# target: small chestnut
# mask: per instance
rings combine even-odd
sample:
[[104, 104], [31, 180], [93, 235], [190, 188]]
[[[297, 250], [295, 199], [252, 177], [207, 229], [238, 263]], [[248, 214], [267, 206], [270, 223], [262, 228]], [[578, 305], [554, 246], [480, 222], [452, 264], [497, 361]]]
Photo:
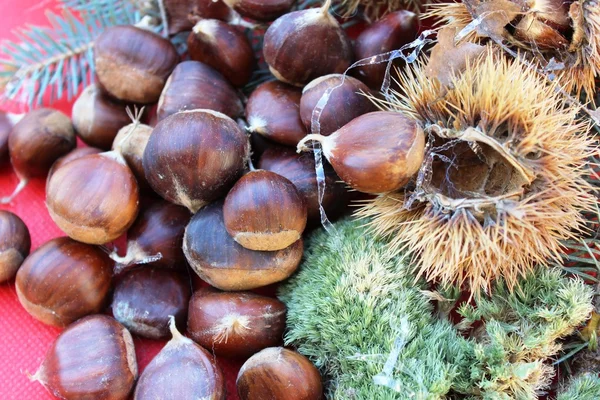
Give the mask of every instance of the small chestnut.
[[246, 105], [246, 116], [248, 123], [247, 130], [252, 133], [257, 133], [275, 142], [285, 145], [296, 146], [299, 141], [306, 136], [307, 131], [300, 117], [300, 102], [302, 94], [301, 90], [292, 86], [276, 81], [260, 84], [251, 94]]
[[37, 249], [26, 258], [16, 275], [15, 288], [20, 302], [27, 311], [35, 318], [47, 324], [63, 327], [84, 316], [100, 312], [105, 305], [110, 291], [112, 276], [113, 263], [105, 252], [99, 247], [78, 242], [66, 237], [59, 237], [51, 240]]
[[282, 250], [270, 252], [264, 251], [255, 251], [244, 248], [233, 240], [225, 228], [223, 217], [223, 201], [217, 201], [201, 210], [192, 218], [185, 232], [183, 248], [186, 257], [191, 266], [200, 277], [211, 285], [223, 290], [249, 290], [284, 280], [296, 270], [301, 260], [303, 252], [303, 241], [299, 240], [290, 246]]
[[14, 277], [25, 258], [29, 254], [31, 243], [29, 231], [27, 227], [21, 218], [9, 211], [0, 210], [0, 283], [10, 280]]
[[295, 0], [222, 0], [230, 7], [244, 17], [250, 18], [259, 21], [272, 21], [276, 18], [286, 13], [291, 9], [295, 2]]
[[286, 324], [286, 305], [274, 298], [263, 296], [249, 292], [224, 292], [210, 293], [202, 292], [198, 295], [194, 294], [190, 301], [188, 317], [188, 330], [192, 339], [204, 347], [211, 350], [218, 356], [234, 358], [245, 358], [267, 347], [278, 345], [283, 339], [283, 334]]
[[9, 153], [8, 148], [8, 138], [14, 124], [18, 122], [22, 116], [21, 114], [10, 114], [0, 110], [0, 163], [5, 161], [8, 157]]
[[171, 319], [170, 328], [173, 337], [148, 365], [143, 372], [135, 389], [134, 400], [147, 400], [170, 399], [184, 400], [191, 399], [216, 400], [226, 400], [225, 381], [222, 373], [211, 354], [203, 348], [181, 334], [176, 328], [174, 319]]
[[246, 174], [234, 185], [226, 197], [223, 208], [225, 227], [234, 240], [247, 249], [263, 251], [272, 251], [284, 249], [300, 239], [307, 223], [307, 212], [304, 200], [292, 182], [282, 176], [270, 171], [262, 170], [256, 170]]
[[150, 126], [139, 122], [140, 113], [135, 117], [133, 122], [120, 129], [115, 138], [113, 144], [112, 149], [121, 154], [134, 175], [140, 189], [148, 189], [149, 185], [146, 179], [143, 167], [143, 155], [153, 128]]
[[124, 327], [111, 317], [103, 315], [92, 315], [79, 320], [68, 327], [59, 335], [47, 352], [41, 366], [31, 379], [40, 382], [50, 393], [59, 398], [67, 400], [99, 399], [108, 400], [127, 400], [138, 375], [138, 370], [134, 345], [131, 335]]
[[238, 394], [241, 400], [320, 400], [322, 396], [322, 385], [320, 373], [314, 365], [304, 356], [294, 351], [280, 347], [272, 347], [263, 350], [249, 358], [243, 365], [238, 374], [236, 382]]
[[242, 174], [249, 156], [249, 140], [234, 120], [223, 114], [212, 110], [199, 109], [176, 113], [159, 122], [152, 133], [144, 153], [143, 164], [146, 178], [154, 191], [167, 200], [186, 207], [194, 213], [207, 204], [225, 195], [233, 184]]
[[163, 0], [167, 23], [169, 30], [169, 35], [175, 35], [182, 32], [191, 30], [194, 25], [194, 21], [201, 19], [218, 19], [224, 21], [229, 21], [234, 17], [231, 9], [221, 0]]
[[112, 96], [122, 101], [146, 104], [158, 101], [167, 79], [179, 61], [179, 56], [173, 44], [168, 40], [153, 32], [129, 25], [121, 25], [107, 28], [98, 37], [94, 42], [94, 58], [98, 80], [102, 88]]

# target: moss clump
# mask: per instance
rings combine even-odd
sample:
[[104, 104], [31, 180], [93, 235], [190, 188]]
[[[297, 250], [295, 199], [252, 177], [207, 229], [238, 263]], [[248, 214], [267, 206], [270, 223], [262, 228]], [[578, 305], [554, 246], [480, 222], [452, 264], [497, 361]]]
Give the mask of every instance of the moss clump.
[[558, 394], [556, 400], [595, 400], [600, 399], [600, 379], [597, 375], [587, 374], [583, 374], [571, 380], [567, 386]]

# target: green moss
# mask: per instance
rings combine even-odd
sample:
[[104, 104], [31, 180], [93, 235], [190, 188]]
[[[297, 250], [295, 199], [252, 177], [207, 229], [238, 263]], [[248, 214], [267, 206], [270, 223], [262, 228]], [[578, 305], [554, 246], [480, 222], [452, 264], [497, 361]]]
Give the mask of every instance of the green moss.
[[583, 374], [571, 380], [568, 385], [558, 395], [556, 400], [596, 400], [600, 399], [600, 379], [597, 375], [587, 374]]

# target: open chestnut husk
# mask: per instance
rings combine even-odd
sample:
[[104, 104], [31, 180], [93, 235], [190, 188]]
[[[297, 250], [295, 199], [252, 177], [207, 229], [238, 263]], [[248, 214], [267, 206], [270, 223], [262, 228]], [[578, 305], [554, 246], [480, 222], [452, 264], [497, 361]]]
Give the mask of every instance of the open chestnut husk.
[[138, 375], [138, 370], [133, 340], [130, 333], [124, 327], [111, 317], [103, 315], [92, 315], [79, 320], [68, 327], [60, 334], [48, 350], [40, 367], [30, 379], [40, 382], [50, 393], [59, 398], [67, 400], [95, 399], [112, 400], [126, 400], [131, 392]]
[[159, 122], [151, 135], [144, 153], [143, 164], [146, 178], [154, 191], [168, 201], [184, 206], [194, 213], [202, 207], [224, 195], [243, 172], [249, 156], [249, 139], [234, 120], [216, 111], [202, 109], [176, 113]]
[[169, 78], [158, 103], [157, 116], [159, 121], [178, 112], [199, 109], [207, 109], [216, 111], [234, 118], [243, 114], [243, 106], [237, 93], [231, 84], [217, 71], [208, 65], [197, 61], [184, 61], [177, 66]]
[[300, 117], [300, 102], [302, 94], [300, 89], [278, 81], [271, 81], [259, 85], [251, 94], [246, 105], [246, 118], [248, 122], [247, 131], [258, 134], [274, 142], [290, 146], [296, 146], [299, 141], [306, 136], [307, 130]]
[[308, 130], [312, 130], [312, 124], [313, 112], [324, 95], [328, 93], [327, 103], [316, 118], [319, 124], [319, 133], [326, 137], [360, 115], [375, 111], [376, 108], [366, 95], [370, 94], [369, 88], [363, 83], [357, 79], [339, 74], [331, 74], [315, 79], [304, 87], [300, 103], [300, 115], [303, 123]]
[[280, 347], [272, 347], [263, 350], [249, 358], [240, 369], [236, 382], [238, 394], [241, 400], [262, 400], [266, 399], [277, 400], [320, 400], [322, 396], [322, 386], [320, 373], [314, 365], [304, 356], [294, 351]]
[[222, 0], [230, 7], [244, 17], [250, 18], [259, 21], [272, 21], [276, 18], [286, 13], [291, 9], [295, 2], [295, 0]]
[[212, 286], [224, 290], [249, 290], [284, 280], [296, 270], [301, 260], [303, 252], [303, 241], [299, 240], [290, 246], [282, 250], [269, 252], [265, 251], [255, 251], [244, 248], [233, 240], [225, 228], [223, 217], [223, 201], [217, 201], [201, 210], [192, 218], [185, 232], [183, 250], [190, 265], [201, 278]]
[[256, 170], [246, 174], [232, 187], [225, 199], [223, 210], [225, 227], [234, 240], [247, 249], [263, 251], [274, 251], [284, 249], [300, 239], [306, 226], [307, 218], [306, 206], [302, 197], [292, 182], [282, 176], [270, 171], [262, 170]]
[[150, 267], [145, 267], [130, 271], [118, 282], [115, 288], [111, 307], [114, 317], [132, 333], [142, 337], [153, 339], [169, 337], [169, 317], [174, 316], [176, 324], [181, 327], [185, 326], [191, 291], [189, 280], [181, 274], [175, 271]]
[[202, 347], [185, 337], [177, 329], [172, 318], [170, 325], [172, 338], [148, 365], [141, 376], [135, 390], [134, 400], [181, 399], [225, 400], [226, 395], [224, 378], [212, 355]]
[[179, 56], [173, 44], [168, 40], [155, 33], [130, 25], [107, 27], [94, 42], [94, 58], [99, 85], [112, 96], [122, 101], [145, 104], [152, 103], [158, 101], [167, 79], [179, 61]]
[[0, 210], [0, 283], [10, 280], [14, 277], [25, 258], [29, 254], [31, 243], [29, 231], [23, 220], [10, 211]]
[[108, 96], [96, 85], [92, 84], [85, 89], [74, 103], [72, 113], [73, 124], [78, 135], [86, 144], [106, 150], [110, 149], [115, 137], [121, 128], [127, 125], [131, 122], [124, 104], [120, 104], [114, 101]]
[[192, 339], [204, 347], [213, 351], [215, 355], [234, 358], [242, 358], [247, 357], [265, 348], [279, 344], [282, 340], [285, 327], [286, 307], [282, 302], [274, 298], [258, 295], [251, 292], [224, 292], [210, 293], [202, 292], [191, 297], [188, 316], [188, 330]]
[[54, 172], [48, 181], [46, 189], [46, 204], [50, 215], [54, 222], [70, 237], [81, 242], [93, 244], [105, 244], [121, 236], [134, 222], [138, 212], [139, 192], [136, 179], [123, 158], [119, 153], [112, 151], [104, 153], [88, 155], [71, 161], [63, 165]]
[[100, 312], [105, 305], [110, 292], [112, 276], [113, 263], [105, 252], [99, 247], [78, 242], [66, 237], [61, 237], [53, 239], [41, 246], [27, 257], [17, 272], [15, 284], [16, 292], [20, 302], [27, 311], [35, 318], [47, 324], [64, 327], [84, 316]]
[[423, 130], [416, 121], [399, 112], [383, 111], [377, 111], [359, 116], [329, 136], [316, 135], [310, 134], [298, 144], [298, 151], [307, 150], [306, 143], [312, 140], [319, 142], [322, 147], [323, 153], [341, 179], [351, 187], [361, 192], [374, 194], [395, 191], [406, 185], [409, 181], [419, 170], [424, 158], [425, 136]]

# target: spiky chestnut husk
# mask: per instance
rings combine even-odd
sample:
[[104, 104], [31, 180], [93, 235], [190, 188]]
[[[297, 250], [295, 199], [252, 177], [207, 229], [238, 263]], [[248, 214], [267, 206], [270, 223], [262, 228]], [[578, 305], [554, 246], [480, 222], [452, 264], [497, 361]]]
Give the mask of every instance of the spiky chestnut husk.
[[339, 3], [340, 5], [340, 10], [338, 11], [342, 17], [347, 18], [353, 16], [360, 9], [369, 20], [377, 20], [382, 18], [392, 12], [400, 10], [408, 10], [417, 12], [422, 9], [427, 4], [432, 2], [428, 0], [340, 0], [338, 1], [334, 1], [334, 4]]
[[557, 83], [546, 84], [535, 71], [501, 57], [495, 57], [489, 48], [486, 55], [473, 63], [467, 62], [466, 70], [460, 76], [451, 78], [449, 88], [445, 88], [436, 80], [430, 80], [424, 66], [410, 68], [399, 78], [405, 93], [396, 93], [390, 102], [380, 104], [388, 109], [407, 113], [417, 119], [429, 136], [425, 159], [414, 185], [404, 192], [379, 196], [357, 212], [360, 217], [372, 217], [371, 228], [380, 234], [392, 236], [390, 250], [408, 249], [413, 255], [419, 273], [431, 281], [440, 281], [445, 284], [464, 283], [475, 294], [490, 287], [490, 282], [503, 276], [512, 289], [519, 278], [535, 265], [549, 259], [560, 261], [561, 240], [575, 237], [578, 229], [583, 228], [583, 218], [579, 212], [591, 209], [596, 199], [589, 194], [590, 186], [584, 179], [586, 172], [586, 159], [593, 153], [592, 140], [587, 136], [588, 125], [575, 119], [579, 107], [566, 104], [557, 89]]

